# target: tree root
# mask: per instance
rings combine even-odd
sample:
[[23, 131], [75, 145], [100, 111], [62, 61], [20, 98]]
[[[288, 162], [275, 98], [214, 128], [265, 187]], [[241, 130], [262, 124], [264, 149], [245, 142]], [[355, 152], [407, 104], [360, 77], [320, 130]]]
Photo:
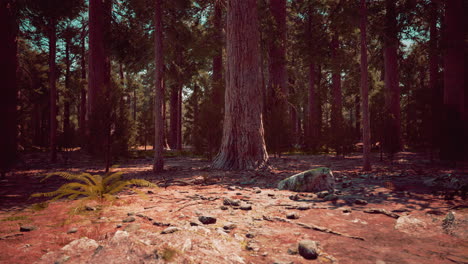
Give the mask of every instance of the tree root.
[[365, 213], [374, 214], [383, 214], [393, 218], [397, 219], [401, 216], [400, 215], [390, 212], [384, 209], [372, 208], [368, 209], [365, 209], [364, 211]]

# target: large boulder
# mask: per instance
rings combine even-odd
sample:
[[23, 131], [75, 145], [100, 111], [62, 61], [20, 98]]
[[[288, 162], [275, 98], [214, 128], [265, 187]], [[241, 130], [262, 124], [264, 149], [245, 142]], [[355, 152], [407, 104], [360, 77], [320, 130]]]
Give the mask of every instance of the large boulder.
[[318, 168], [302, 172], [298, 174], [289, 177], [279, 182], [278, 189], [285, 190], [289, 190], [299, 192], [317, 192], [327, 190], [331, 193], [334, 192], [334, 186], [335, 180], [331, 170], [325, 167]]

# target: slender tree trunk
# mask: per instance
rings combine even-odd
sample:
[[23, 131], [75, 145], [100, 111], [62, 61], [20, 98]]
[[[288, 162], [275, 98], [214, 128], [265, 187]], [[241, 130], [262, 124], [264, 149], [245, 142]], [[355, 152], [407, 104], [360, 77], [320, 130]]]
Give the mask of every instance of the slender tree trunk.
[[65, 85], [64, 112], [63, 129], [64, 137], [64, 147], [66, 148], [70, 147], [71, 144], [70, 139], [71, 134], [70, 125], [70, 103], [71, 97], [70, 99], [71, 94], [70, 89], [71, 89], [70, 84], [70, 63], [71, 65], [70, 56], [70, 43], [71, 39], [67, 36], [65, 40], [65, 64], [66, 68], [65, 73]]
[[80, 141], [82, 148], [85, 147], [86, 144], [85, 144], [87, 136], [87, 124], [87, 120], [86, 116], [87, 112], [87, 92], [86, 87], [84, 84], [86, 80], [86, 62], [85, 55], [86, 57], [85, 40], [85, 32], [84, 29], [82, 34], [81, 53], [81, 79], [83, 83], [80, 92], [80, 135], [81, 139]]
[[366, 0], [361, 0], [361, 19], [360, 23], [361, 47], [361, 94], [362, 123], [363, 155], [363, 171], [371, 171], [370, 152], [371, 148], [370, 135], [370, 121], [369, 117], [368, 94], [369, 87], [368, 82], [368, 73], [367, 50], [367, 42], [366, 38], [367, 26], [367, 13]]
[[384, 147], [391, 155], [401, 149], [401, 130], [400, 89], [398, 81], [398, 71], [397, 52], [399, 44], [397, 26], [395, 1], [391, 0], [386, 0], [385, 30], [384, 41], [384, 53], [385, 75], [384, 79], [385, 85], [385, 101], [387, 116], [385, 134]]
[[177, 142], [176, 146], [177, 150], [181, 151], [182, 149], [182, 87], [181, 85], [178, 91], [177, 110]]
[[275, 37], [269, 41], [268, 45], [269, 67], [268, 101], [270, 110], [268, 118], [268, 127], [266, 131], [270, 149], [276, 154], [280, 155], [282, 150], [289, 147], [291, 140], [295, 141], [294, 134], [295, 120], [293, 120], [292, 109], [288, 109], [288, 102], [289, 88], [287, 84], [286, 59], [286, 0], [270, 0], [270, 11], [273, 18], [273, 23], [271, 33]]
[[225, 112], [222, 144], [219, 153], [213, 162], [213, 168], [230, 170], [257, 169], [265, 166], [268, 159], [265, 145], [262, 119], [261, 88], [259, 45], [258, 17], [256, 0], [228, 0], [227, 5], [227, 58]]
[[429, 52], [429, 87], [431, 95], [431, 117], [429, 122], [432, 123], [429, 129], [431, 146], [431, 162], [433, 159], [434, 155], [433, 153], [439, 144], [441, 121], [441, 116], [443, 100], [443, 92], [439, 84], [439, 64], [438, 47], [439, 33], [437, 28], [438, 16], [438, 5], [436, 0], [432, 0], [430, 4], [430, 19], [429, 23], [430, 29]]
[[18, 67], [17, 48], [18, 23], [17, 18], [16, 1], [9, 0], [0, 2], [0, 36], [2, 36], [0, 43], [0, 74], [0, 79], [2, 83], [0, 101], [0, 165], [0, 178], [6, 177], [5, 175], [13, 166], [16, 159], [17, 151], [17, 135], [18, 131], [17, 124], [17, 79], [16, 75]]
[[309, 132], [307, 136], [307, 141], [309, 142], [308, 146], [309, 150], [316, 151], [318, 143], [318, 120], [317, 93], [315, 89], [316, 80], [317, 78], [316, 67], [314, 63], [309, 63], [309, 85], [308, 108], [308, 130]]
[[111, 110], [110, 99], [110, 59], [109, 55], [110, 49], [109, 45], [110, 37], [110, 27], [112, 0], [90, 0], [89, 9], [89, 61], [88, 104], [89, 146], [89, 150], [92, 154], [109, 157], [108, 153], [110, 142]]
[[331, 133], [333, 136], [333, 145], [336, 152], [337, 156], [342, 154], [343, 150], [342, 141], [343, 124], [342, 103], [341, 78], [341, 72], [340, 65], [337, 64], [338, 57], [337, 53], [339, 48], [339, 41], [338, 34], [335, 32], [333, 36], [331, 45], [332, 51], [333, 70], [332, 75], [332, 95], [331, 116]]
[[360, 101], [361, 101], [360, 95], [356, 95], [355, 98], [354, 107], [355, 105], [355, 113], [354, 111], [355, 117], [354, 115], [355, 123], [355, 130], [356, 140], [358, 140], [358, 142], [361, 138], [361, 130], [362, 132], [361, 125], [361, 105]]
[[49, 77], [50, 99], [50, 126], [49, 137], [50, 159], [51, 162], [56, 162], [57, 156], [57, 100], [56, 77], [56, 21], [51, 18], [48, 25], [49, 35]]
[[445, 25], [444, 76], [444, 95], [443, 99], [444, 109], [444, 121], [442, 138], [441, 159], [456, 161], [466, 157], [467, 149], [467, 132], [468, 114], [466, 111], [466, 103], [465, 98], [468, 92], [465, 80], [465, 67], [466, 45], [463, 38], [466, 37], [465, 18], [464, 10], [467, 4], [462, 0], [445, 1], [445, 16], [444, 21]]
[[162, 0], [155, 0], [155, 12], [154, 17], [155, 31], [154, 35], [155, 47], [155, 102], [154, 106], [155, 128], [154, 159], [153, 166], [153, 172], [159, 172], [163, 171], [164, 164], [163, 157], [164, 128], [163, 112], [164, 97], [163, 74], [164, 61], [163, 60], [163, 50], [162, 39], [163, 35], [162, 18]]
[[[222, 31], [223, 27], [222, 20], [222, 10], [221, 1], [215, 1], [214, 15], [213, 20], [214, 34], [214, 38], [217, 43], [214, 57], [212, 63], [213, 73], [212, 77], [213, 85], [213, 93], [212, 91], [213, 104], [219, 106], [224, 106], [223, 94], [224, 92], [222, 80], [222, 71], [223, 67], [222, 62], [222, 48], [223, 50], [222, 42]], [[220, 120], [216, 120], [216, 122], [222, 122]], [[221, 112], [223, 107], [220, 107]], [[220, 115], [220, 119], [223, 117]]]

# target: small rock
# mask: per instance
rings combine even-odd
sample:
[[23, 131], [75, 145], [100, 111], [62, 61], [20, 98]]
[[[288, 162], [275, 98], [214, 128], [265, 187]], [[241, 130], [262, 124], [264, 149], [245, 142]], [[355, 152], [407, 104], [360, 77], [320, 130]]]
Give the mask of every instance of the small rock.
[[20, 232], [29, 232], [37, 229], [37, 227], [33, 226], [21, 226], [20, 228]]
[[426, 232], [425, 230], [427, 227], [426, 223], [417, 218], [409, 216], [400, 216], [397, 220], [395, 224], [394, 228], [403, 232], [414, 235], [422, 235]]
[[246, 246], [246, 249], [250, 251], [259, 251], [260, 248], [258, 244], [254, 242], [248, 242]]
[[297, 201], [301, 199], [299, 195], [297, 194], [289, 196], [289, 199], [295, 201]]
[[126, 218], [121, 221], [125, 223], [134, 222], [136, 220], [133, 216], [130, 216]]
[[122, 226], [122, 224], [118, 224], [117, 223], [116, 228], [121, 228]]
[[124, 231], [131, 232], [135, 232], [140, 229], [140, 224], [136, 223], [132, 223], [128, 225], [124, 228]]
[[286, 216], [287, 219], [299, 219], [299, 215], [295, 212], [291, 212], [293, 213], [288, 213]]
[[303, 211], [311, 209], [311, 207], [306, 205], [300, 205], [302, 206], [298, 206], [297, 209]]
[[344, 213], [351, 213], [352, 209], [350, 208], [343, 208], [342, 211]]
[[338, 200], [339, 197], [337, 195], [333, 194], [329, 194], [323, 198], [325, 202], [326, 201], [334, 201]]
[[442, 221], [442, 226], [444, 230], [444, 231], [448, 233], [450, 228], [454, 225], [455, 221], [455, 212], [454, 214], [451, 210]]
[[240, 200], [232, 199], [228, 198], [224, 198], [223, 203], [223, 205], [228, 206], [239, 206], [240, 204]]
[[319, 254], [319, 247], [318, 249], [319, 244], [318, 242], [310, 240], [303, 240], [299, 242], [298, 249], [299, 254], [306, 259], [317, 259], [317, 258]]
[[70, 234], [75, 233], [79, 230], [76, 228], [72, 228], [66, 232], [68, 233], [66, 234]]
[[154, 194], [154, 192], [150, 190], [149, 191], [148, 189], [147, 194]]
[[276, 196], [274, 195], [276, 194], [268, 193], [267, 196], [272, 197]]
[[224, 230], [231, 230], [237, 227], [237, 225], [233, 223], [226, 223], [223, 227]]
[[127, 214], [128, 216], [132, 216], [136, 214], [133, 212], [128, 212]]
[[169, 227], [167, 228], [162, 231], [161, 230], [161, 234], [168, 234], [173, 233], [179, 231], [180, 231], [180, 229], [176, 227]]
[[239, 207], [241, 208], [239, 209], [244, 210], [252, 210], [252, 206], [248, 204], [246, 204]]
[[251, 233], [247, 233], [245, 236], [248, 238], [254, 238], [255, 236], [255, 235]]
[[217, 219], [215, 217], [209, 216], [200, 216], [198, 219], [200, 222], [206, 225], [208, 224], [212, 224], [216, 223]]
[[200, 225], [196, 222], [192, 221], [188, 224], [190, 224], [190, 226], [198, 226]]
[[296, 255], [300, 252], [298, 252], [298, 248], [296, 244], [295, 246], [291, 246], [293, 247], [288, 248], [287, 253], [290, 255]]
[[168, 223], [164, 223], [155, 221], [154, 220], [153, 225], [158, 226], [170, 226], [170, 224]]
[[365, 200], [361, 199], [358, 199], [354, 201], [355, 204], [360, 205], [366, 205], [369, 203]]
[[320, 191], [322, 192], [318, 192], [317, 195], [318, 198], [323, 198], [329, 194], [329, 192], [327, 191]]
[[237, 191], [236, 195], [242, 195], [242, 193], [238, 192]]
[[257, 194], [261, 193], [262, 192], [260, 188], [259, 187], [255, 187], [254, 189], [253, 187], [253, 192]]
[[228, 207], [223, 205], [224, 206], [220, 206], [220, 209], [223, 210], [228, 210]]
[[90, 211], [96, 211], [97, 209], [98, 208], [86, 205], [85, 208], [85, 210]]
[[230, 191], [235, 191], [236, 189], [236, 188], [232, 186], [228, 186], [227, 189]]

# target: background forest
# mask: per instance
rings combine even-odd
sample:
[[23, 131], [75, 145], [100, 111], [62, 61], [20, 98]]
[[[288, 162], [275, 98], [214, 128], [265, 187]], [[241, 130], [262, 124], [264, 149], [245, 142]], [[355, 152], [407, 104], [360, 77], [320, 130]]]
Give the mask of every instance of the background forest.
[[[226, 65], [231, 55], [226, 52], [227, 6], [236, 1], [208, 0], [204, 1], [186, 0], [89, 0], [2, 0], [0, 8], [0, 46], [2, 94], [0, 100], [2, 173], [9, 171], [23, 152], [50, 152], [51, 163], [65, 159], [68, 151], [83, 151], [110, 164], [137, 155], [135, 150], [150, 149], [156, 144], [162, 148], [214, 158], [221, 146], [225, 108]], [[455, 162], [467, 158], [467, 52], [468, 6], [464, 0], [443, 1], [439, 0], [360, 1], [338, 0], [259, 0], [257, 4], [258, 24], [258, 49], [254, 49], [250, 56], [260, 58], [260, 97], [246, 99], [245, 104], [261, 106], [267, 153], [278, 155], [295, 152], [345, 154], [361, 150], [363, 141], [367, 149], [381, 150], [390, 156], [401, 150], [424, 152], [431, 158]], [[252, 36], [245, 33], [245, 40]]]

